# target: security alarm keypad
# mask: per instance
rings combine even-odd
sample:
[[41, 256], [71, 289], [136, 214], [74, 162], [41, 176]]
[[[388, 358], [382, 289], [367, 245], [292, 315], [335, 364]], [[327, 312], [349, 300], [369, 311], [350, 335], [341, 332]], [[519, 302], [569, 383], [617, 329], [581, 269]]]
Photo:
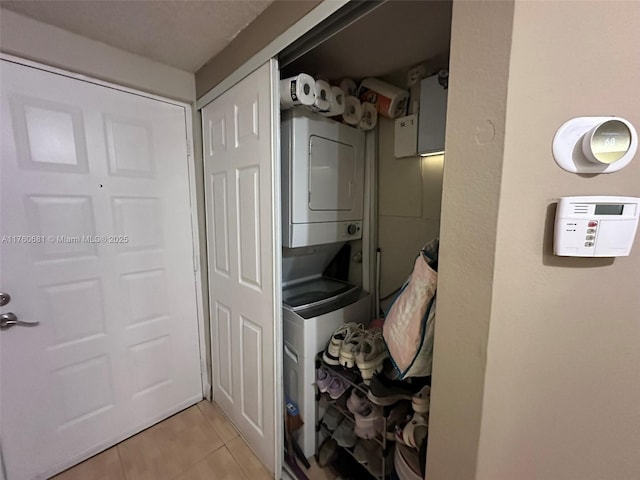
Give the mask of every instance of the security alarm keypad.
[[555, 226], [554, 253], [560, 256], [602, 257], [629, 256], [637, 229], [640, 210], [640, 198], [630, 197], [600, 196], [582, 196], [580, 197], [561, 197], [558, 203]]

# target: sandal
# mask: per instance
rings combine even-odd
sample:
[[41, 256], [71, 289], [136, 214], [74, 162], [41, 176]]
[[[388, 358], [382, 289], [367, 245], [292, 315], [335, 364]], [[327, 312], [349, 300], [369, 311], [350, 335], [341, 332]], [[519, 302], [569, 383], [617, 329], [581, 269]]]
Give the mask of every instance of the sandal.
[[429, 412], [430, 402], [430, 388], [427, 384], [421, 390], [412, 397], [412, 407], [415, 412], [421, 414], [425, 414]]
[[428, 430], [427, 421], [426, 417], [416, 412], [411, 420], [404, 428], [402, 436], [402, 439], [405, 444], [411, 447], [419, 449], [422, 442], [426, 439]]

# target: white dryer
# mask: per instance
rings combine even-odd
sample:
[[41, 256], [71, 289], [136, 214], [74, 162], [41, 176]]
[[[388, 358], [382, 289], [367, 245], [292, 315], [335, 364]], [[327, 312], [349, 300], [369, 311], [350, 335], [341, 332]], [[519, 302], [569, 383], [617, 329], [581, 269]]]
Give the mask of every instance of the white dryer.
[[364, 193], [364, 160], [365, 133], [357, 129], [301, 108], [295, 108], [282, 113], [282, 205], [283, 245], [290, 248], [347, 241], [362, 238], [362, 228]]

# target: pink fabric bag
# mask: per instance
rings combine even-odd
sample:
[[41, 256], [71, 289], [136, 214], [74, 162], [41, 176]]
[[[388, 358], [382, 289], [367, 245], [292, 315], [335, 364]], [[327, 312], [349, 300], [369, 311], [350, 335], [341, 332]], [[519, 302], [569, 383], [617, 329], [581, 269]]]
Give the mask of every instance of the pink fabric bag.
[[391, 358], [401, 377], [405, 378], [417, 376], [426, 376], [431, 374], [433, 347], [433, 335], [435, 319], [435, 302], [437, 282], [437, 272], [428, 264], [430, 247], [435, 256], [437, 249], [437, 240], [424, 247], [426, 248], [416, 259], [412, 273], [391, 306], [385, 320], [383, 334]]

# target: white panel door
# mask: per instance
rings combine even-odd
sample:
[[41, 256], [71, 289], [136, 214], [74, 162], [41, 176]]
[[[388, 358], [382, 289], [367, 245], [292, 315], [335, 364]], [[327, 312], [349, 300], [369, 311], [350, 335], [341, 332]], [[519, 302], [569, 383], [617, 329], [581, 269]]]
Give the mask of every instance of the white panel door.
[[3, 60], [1, 72], [1, 119], [0, 210], [1, 216], [0, 291], [11, 294], [11, 302], [0, 309], [1, 314], [13, 313], [23, 322], [40, 322], [37, 326], [14, 326], [0, 331], [2, 445], [8, 480], [41, 478], [67, 467], [189, 405], [202, 398], [186, 138], [186, 108], [180, 106]]
[[207, 233], [209, 253], [209, 279], [212, 333], [214, 399], [233, 422], [264, 464], [274, 472], [279, 468], [280, 442], [276, 439], [282, 420], [282, 410], [278, 408], [277, 393], [281, 385], [276, 358], [277, 320], [281, 317], [279, 251], [279, 190], [277, 182], [279, 175], [277, 149], [278, 121], [274, 119], [274, 86], [277, 86], [275, 60], [251, 74], [202, 110], [207, 211]]

